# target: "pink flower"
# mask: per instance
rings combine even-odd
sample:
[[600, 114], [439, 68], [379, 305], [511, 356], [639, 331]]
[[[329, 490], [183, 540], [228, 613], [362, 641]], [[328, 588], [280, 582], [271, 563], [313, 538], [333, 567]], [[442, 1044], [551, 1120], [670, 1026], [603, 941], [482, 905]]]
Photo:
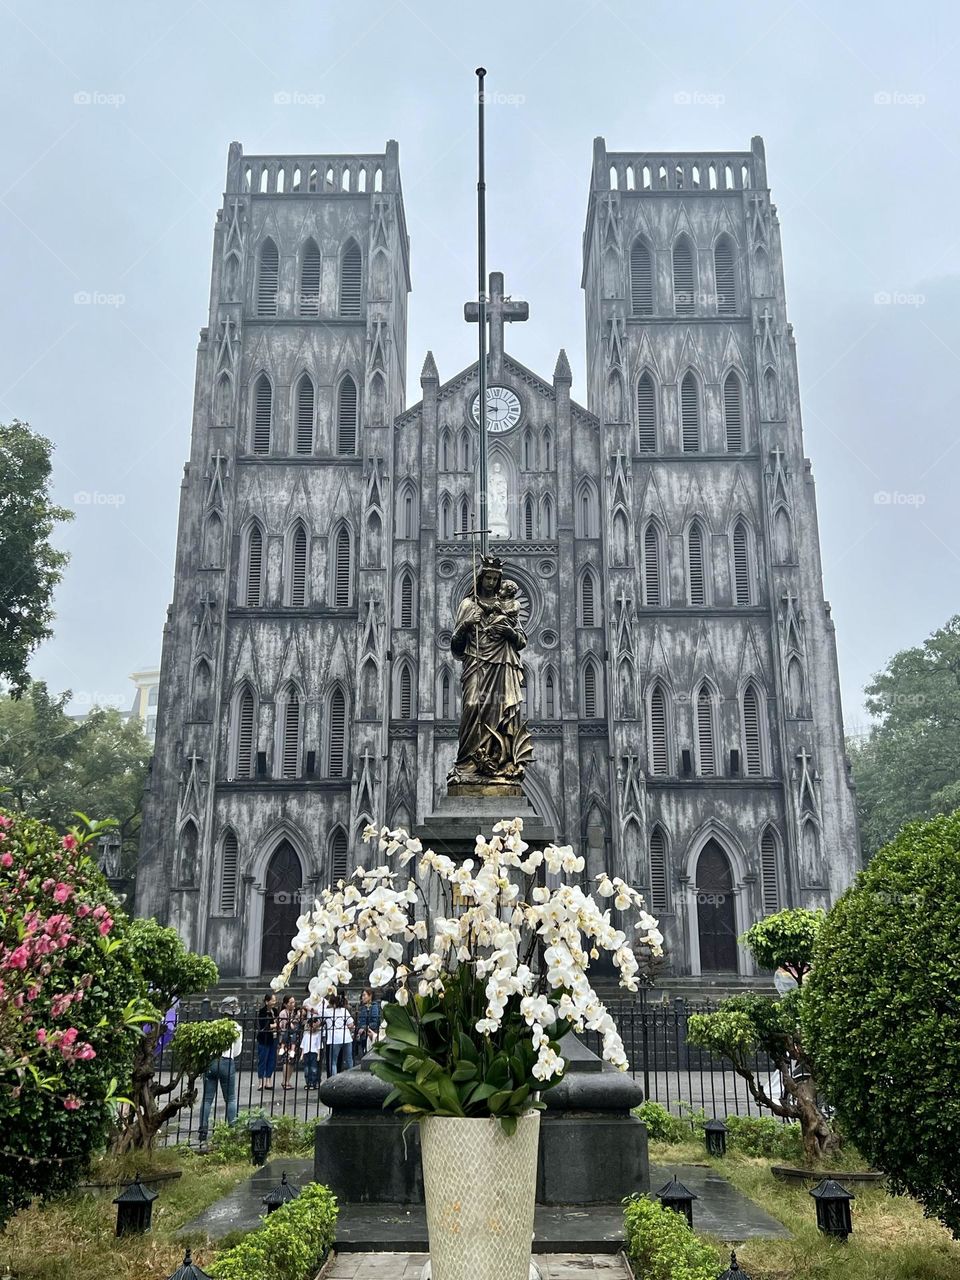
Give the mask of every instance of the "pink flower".
[[4, 967], [10, 969], [25, 969], [29, 960], [30, 950], [27, 944], [22, 944], [7, 956]]
[[114, 922], [108, 915], [101, 922], [99, 926], [99, 931], [100, 935], [105, 937], [110, 931]]
[[63, 1031], [61, 1038], [61, 1048], [65, 1047], [69, 1048], [76, 1040], [79, 1033], [77, 1027], [72, 1027]]
[[42, 882], [41, 887], [44, 892], [49, 892], [54, 886], [56, 882], [53, 878], [47, 878]]
[[0, 865], [4, 868], [10, 868], [13, 864], [13, 856], [8, 852], [4, 852], [0, 858]]
[[0, 816], [0, 828], [7, 829], [13, 825], [13, 821], [11, 818], [4, 816]]
[[44, 1045], [47, 1043], [47, 1034], [46, 1030], [41, 1028], [36, 1031], [36, 1039], [39, 1044]]
[[107, 914], [107, 908], [101, 904], [94, 909], [93, 914], [94, 919], [99, 920]]
[[82, 1101], [74, 1095], [70, 1094], [64, 1100], [64, 1108], [69, 1111], [77, 1111], [82, 1105]]
[[54, 900], [59, 904], [65, 904], [73, 892], [72, 887], [62, 882], [57, 884], [53, 894]]
[[28, 1001], [32, 1001], [36, 999], [40, 991], [40, 986], [35, 984], [31, 986], [27, 989], [26, 996]]
[[76, 1060], [85, 1061], [90, 1060], [96, 1057], [96, 1052], [91, 1044], [85, 1042], [76, 1051], [74, 1055]]
[[74, 850], [77, 846], [77, 841], [75, 836], [71, 834], [66, 834], [62, 840], [62, 847], [67, 850]]
[[91, 908], [86, 904], [79, 904], [77, 907], [77, 915], [81, 920], [91, 913]]

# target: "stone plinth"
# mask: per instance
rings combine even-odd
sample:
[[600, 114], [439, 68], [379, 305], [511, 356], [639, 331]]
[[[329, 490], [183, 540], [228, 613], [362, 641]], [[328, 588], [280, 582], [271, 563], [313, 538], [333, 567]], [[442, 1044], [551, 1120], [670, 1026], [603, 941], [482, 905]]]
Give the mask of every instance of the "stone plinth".
[[[538, 1171], [537, 1202], [544, 1205], [578, 1205], [614, 1203], [635, 1192], [650, 1189], [646, 1127], [630, 1113], [643, 1099], [642, 1087], [632, 1077], [605, 1064], [571, 1035], [562, 1046], [569, 1067], [562, 1082], [543, 1096], [548, 1106], [541, 1119]], [[368, 1070], [374, 1057], [370, 1053], [360, 1066], [323, 1082], [319, 1099], [331, 1109], [331, 1115], [317, 1126], [315, 1144], [315, 1179], [329, 1186], [342, 1202], [406, 1205], [423, 1203], [423, 1191], [418, 1124], [410, 1125], [404, 1133], [406, 1118], [381, 1109], [390, 1088]]]
[[425, 846], [441, 854], [460, 859], [474, 853], [476, 835], [482, 833], [489, 838], [495, 823], [503, 819], [509, 820], [518, 817], [523, 819], [523, 837], [531, 847], [541, 847], [556, 840], [556, 832], [544, 823], [519, 786], [504, 787], [493, 784], [451, 784], [447, 795], [441, 798], [435, 811], [427, 815], [416, 833]]

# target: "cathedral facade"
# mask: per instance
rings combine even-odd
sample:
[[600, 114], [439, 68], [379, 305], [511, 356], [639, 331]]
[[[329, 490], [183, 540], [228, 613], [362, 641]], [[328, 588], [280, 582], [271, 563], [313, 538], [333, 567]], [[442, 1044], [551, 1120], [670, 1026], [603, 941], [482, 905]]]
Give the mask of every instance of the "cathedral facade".
[[[522, 318], [497, 273], [490, 277], [487, 516], [491, 547], [517, 586], [525, 633], [525, 713], [535, 745], [524, 790], [543, 821], [585, 854], [589, 878], [605, 869], [641, 887], [666, 936], [668, 965], [675, 974], [751, 973], [736, 936], [757, 918], [788, 905], [827, 906], [849, 882], [860, 863], [854, 801], [845, 757], [833, 623], [823, 597], [814, 485], [803, 451], [794, 340], [786, 315], [778, 226], [760, 138], [746, 152], [713, 154], [610, 153], [595, 141], [583, 248], [588, 405], [574, 402], [565, 351], [545, 379], [505, 352], [505, 321]], [[213, 955], [224, 975], [255, 977], [281, 968], [302, 902], [366, 857], [359, 836], [367, 822], [416, 829], [435, 807], [456, 754], [460, 687], [450, 630], [475, 566], [478, 365], [443, 380], [428, 352], [417, 404], [405, 406], [408, 247], [396, 143], [375, 155], [248, 157], [233, 143], [215, 236], [209, 323], [200, 336], [191, 449], [182, 487], [174, 595], [165, 626], [156, 750], [146, 797], [136, 911], [175, 925], [192, 948]]]

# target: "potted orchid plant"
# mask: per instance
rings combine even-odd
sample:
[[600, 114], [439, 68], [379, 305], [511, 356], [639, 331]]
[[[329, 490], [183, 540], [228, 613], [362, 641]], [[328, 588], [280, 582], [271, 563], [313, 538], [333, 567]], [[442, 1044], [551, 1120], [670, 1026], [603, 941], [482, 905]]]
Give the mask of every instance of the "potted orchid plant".
[[474, 856], [460, 863], [426, 848], [403, 830], [366, 828], [364, 839], [376, 843], [384, 862], [356, 869], [350, 879], [326, 890], [300, 920], [285, 969], [273, 983], [280, 989], [303, 960], [321, 957], [308, 1002], [316, 1003], [350, 983], [352, 963], [368, 961], [370, 986], [396, 985], [396, 1001], [384, 1005], [386, 1036], [377, 1046], [373, 1072], [393, 1087], [384, 1104], [420, 1121], [433, 1280], [468, 1271], [477, 1280], [527, 1280], [529, 1264], [542, 1093], [560, 1081], [566, 1068], [560, 1044], [566, 1032], [589, 1030], [601, 1034], [603, 1058], [622, 1070], [628, 1065], [617, 1027], [586, 976], [591, 961], [608, 951], [624, 988], [636, 992], [639, 966], [629, 935], [612, 923], [608, 905], [636, 914], [634, 941], [660, 955], [662, 937], [640, 894], [621, 879], [599, 875], [593, 894], [583, 887], [584, 859], [568, 846], [532, 850], [523, 839], [521, 818], [497, 823], [490, 839], [478, 834]]

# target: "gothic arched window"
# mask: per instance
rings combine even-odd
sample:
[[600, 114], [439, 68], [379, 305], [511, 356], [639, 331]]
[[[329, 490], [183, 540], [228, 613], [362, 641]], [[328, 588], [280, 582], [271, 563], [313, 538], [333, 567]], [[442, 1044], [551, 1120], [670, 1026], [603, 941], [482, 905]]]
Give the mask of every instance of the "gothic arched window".
[[445, 666], [441, 673], [439, 685], [439, 711], [441, 719], [448, 720], [452, 718], [452, 690], [450, 672]]
[[662, 684], [658, 682], [652, 686], [649, 696], [648, 735], [648, 760], [650, 772], [658, 776], [666, 776], [671, 772], [670, 730], [669, 711], [670, 705], [667, 693]]
[[352, 602], [353, 568], [353, 554], [351, 533], [347, 525], [340, 525], [333, 540], [334, 559], [333, 564], [333, 606], [340, 608], [349, 607]]
[[637, 316], [653, 316], [653, 258], [649, 247], [642, 239], [636, 239], [632, 245], [630, 260], [631, 294], [631, 305], [632, 313]]
[[543, 496], [541, 506], [542, 522], [541, 520], [542, 533], [544, 538], [551, 539], [555, 537], [554, 518], [553, 503], [549, 494]]
[[722, 235], [717, 241], [714, 247], [714, 258], [717, 304], [718, 315], [735, 315], [738, 310], [738, 301], [736, 255], [734, 244], [728, 235]]
[[219, 909], [221, 915], [234, 915], [237, 907], [239, 876], [239, 852], [237, 836], [232, 829], [228, 828], [223, 835], [221, 843]]
[[440, 505], [440, 537], [445, 540], [450, 538], [453, 534], [451, 504], [449, 497], [445, 495], [441, 500]]
[[285, 778], [296, 778], [300, 776], [301, 699], [295, 686], [289, 685], [282, 704], [282, 720], [280, 750], [281, 758], [281, 775]]
[[297, 385], [296, 404], [296, 453], [303, 455], [312, 454], [314, 441], [314, 407], [315, 399], [313, 382], [308, 374], [303, 374]]
[[548, 666], [545, 671], [543, 683], [543, 715], [545, 719], [558, 719], [558, 705], [556, 676], [552, 666]]
[[291, 532], [288, 543], [286, 574], [287, 584], [286, 603], [293, 607], [302, 607], [306, 605], [307, 560], [308, 541], [306, 530], [302, 522], [298, 521]]
[[256, 310], [259, 317], [276, 317], [278, 310], [279, 257], [277, 246], [273, 240], [268, 238], [262, 244], [259, 252], [256, 288]]
[[547, 427], [543, 433], [542, 441], [543, 453], [543, 461], [544, 469], [549, 471], [553, 469], [554, 461], [553, 440], [552, 431]]
[[592, 570], [588, 567], [581, 576], [579, 598], [580, 612], [579, 624], [584, 627], [593, 627], [598, 625], [598, 609], [596, 580]]
[[715, 698], [709, 685], [705, 682], [700, 686], [696, 699], [696, 718], [698, 771], [701, 776], [716, 776], [717, 770], [715, 712]]
[[398, 665], [394, 690], [394, 704], [393, 713], [395, 718], [406, 720], [414, 719], [415, 701], [414, 676], [410, 661], [402, 659]]
[[417, 536], [418, 528], [417, 497], [416, 489], [412, 482], [401, 483], [397, 493], [396, 536], [401, 539], [412, 539]]
[[340, 382], [337, 397], [337, 454], [344, 456], [352, 456], [356, 454], [357, 446], [358, 411], [358, 391], [356, 383], [350, 374], [346, 374]]
[[252, 453], [257, 454], [269, 454], [271, 446], [272, 426], [272, 387], [269, 379], [265, 373], [261, 373], [254, 385], [253, 408], [253, 420], [251, 437]]
[[780, 900], [778, 858], [779, 841], [773, 828], [769, 826], [764, 830], [761, 840], [761, 886], [762, 908], [765, 916], [780, 911]]
[[742, 386], [738, 375], [731, 370], [723, 382], [723, 406], [727, 452], [736, 453], [742, 452], [744, 447]]
[[525, 498], [523, 506], [523, 535], [525, 540], [532, 541], [535, 535], [534, 513], [533, 502], [529, 496]]
[[311, 238], [304, 246], [301, 263], [299, 308], [301, 316], [314, 317], [319, 316], [321, 273], [321, 254], [316, 244]]
[[764, 745], [761, 696], [751, 680], [744, 688], [741, 707], [743, 742], [744, 771], [747, 776], [762, 776], [764, 772]]
[[249, 685], [244, 682], [236, 696], [234, 704], [233, 727], [233, 765], [232, 776], [236, 779], [249, 779], [254, 777], [256, 732], [255, 731], [255, 700], [253, 692]]
[[705, 544], [705, 536], [703, 528], [699, 521], [694, 521], [689, 527], [687, 537], [688, 585], [688, 603], [693, 606], [705, 606], [708, 602]]
[[533, 470], [535, 466], [534, 459], [534, 444], [532, 432], [529, 428], [526, 428], [523, 434], [522, 448], [523, 466], [523, 470]]
[[581, 715], [586, 719], [594, 719], [602, 717], [602, 678], [595, 660], [592, 656], [585, 661], [581, 670]]
[[332, 692], [328, 701], [327, 766], [327, 776], [334, 778], [343, 778], [347, 776], [347, 733], [346, 700], [343, 690], [338, 686]]
[[599, 520], [597, 491], [592, 481], [585, 479], [580, 484], [577, 491], [576, 508], [577, 536], [584, 538], [594, 538], [599, 536]]
[[209, 662], [204, 658], [200, 658], [196, 664], [193, 675], [193, 718], [200, 721], [210, 720], [212, 716], [212, 671]]
[[398, 625], [402, 628], [412, 628], [414, 624], [414, 582], [412, 573], [408, 570], [404, 570], [400, 576], [398, 591]]
[[467, 533], [470, 528], [470, 506], [468, 496], [463, 496], [460, 501], [459, 508], [459, 525], [461, 533]]
[[658, 444], [657, 434], [657, 404], [656, 385], [649, 371], [643, 371], [637, 383], [637, 404], [638, 448], [641, 453], [656, 453]]
[[451, 450], [450, 433], [445, 427], [441, 434], [440, 440], [439, 461], [439, 469], [444, 472], [451, 470]]
[[681, 387], [681, 425], [682, 447], [684, 453], [695, 453], [701, 450], [700, 397], [698, 379], [692, 371], [687, 371], [682, 380]]
[[666, 841], [663, 829], [658, 823], [652, 830], [650, 838], [650, 910], [659, 913], [665, 912], [668, 907], [668, 881], [666, 855]]
[[675, 243], [673, 249], [673, 281], [675, 313], [679, 315], [693, 314], [695, 309], [695, 274], [693, 249], [689, 239], [682, 235]]
[[643, 604], [649, 607], [663, 605], [664, 599], [662, 572], [662, 542], [659, 528], [655, 521], [649, 520], [646, 526], [643, 537]]
[[354, 240], [350, 240], [343, 250], [340, 263], [339, 312], [343, 318], [359, 318], [361, 314], [362, 292], [362, 259], [360, 247]]
[[264, 541], [262, 529], [259, 524], [253, 523], [247, 532], [243, 568], [244, 594], [243, 603], [248, 607], [259, 607], [263, 604], [264, 590]]
[[735, 602], [737, 606], [749, 606], [753, 603], [752, 596], [752, 576], [750, 570], [750, 542], [749, 533], [745, 522], [742, 518], [737, 520], [733, 532], [733, 561]]

